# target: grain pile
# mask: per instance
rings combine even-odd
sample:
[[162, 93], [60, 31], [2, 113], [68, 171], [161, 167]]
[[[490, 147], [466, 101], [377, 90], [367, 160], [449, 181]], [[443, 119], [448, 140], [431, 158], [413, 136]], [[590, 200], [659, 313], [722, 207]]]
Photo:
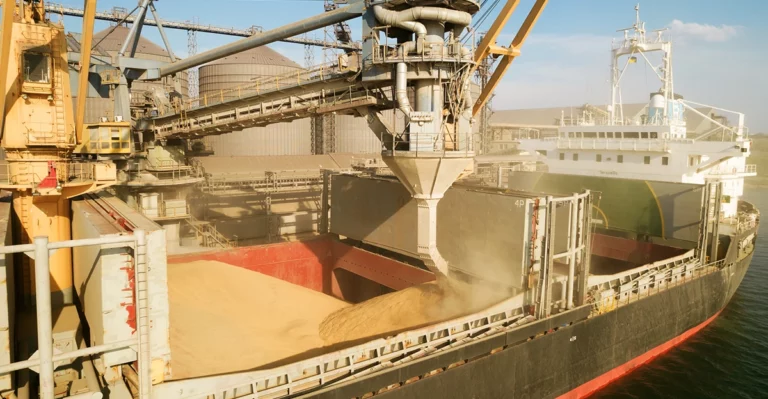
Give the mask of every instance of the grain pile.
[[332, 346], [344, 343], [353, 344], [375, 338], [395, 335], [397, 333], [448, 320], [481, 310], [504, 299], [508, 293], [497, 290], [491, 290], [454, 280], [441, 280], [441, 285], [435, 282], [423, 284], [374, 298], [364, 302], [338, 310], [326, 318], [320, 325], [320, 335], [325, 345]]
[[447, 320], [481, 310], [503, 299], [507, 293], [469, 285], [458, 281], [423, 284], [385, 295], [354, 305], [350, 305], [327, 295], [258, 273], [215, 261], [199, 261], [185, 264], [169, 264], [168, 275], [171, 330], [171, 363], [173, 379], [178, 380], [255, 369], [264, 369], [312, 357], [350, 345]]
[[349, 305], [344, 302], [323, 294], [258, 273], [215, 261], [198, 261], [193, 263], [169, 265], [168, 276], [171, 327], [170, 336], [173, 379], [184, 379], [265, 367], [296, 357], [311, 357], [318, 353], [307, 353], [322, 347], [323, 343], [318, 334], [318, 325], [327, 315]]

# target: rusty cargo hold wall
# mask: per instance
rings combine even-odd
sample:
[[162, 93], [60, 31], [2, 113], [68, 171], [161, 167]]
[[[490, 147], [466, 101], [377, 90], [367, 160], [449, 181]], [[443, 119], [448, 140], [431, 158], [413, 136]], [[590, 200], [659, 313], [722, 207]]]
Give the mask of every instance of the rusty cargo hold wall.
[[[572, 297], [578, 305], [583, 299], [589, 263], [590, 226], [590, 193], [556, 197], [458, 185], [447, 191], [438, 208], [437, 245], [453, 271], [501, 284], [518, 292], [528, 291], [538, 297], [541, 292], [565, 302], [570, 270], [575, 292]], [[335, 234], [378, 247], [411, 256], [416, 252], [416, 205], [405, 188], [397, 180], [385, 178], [372, 178], [349, 175], [334, 175], [331, 180], [330, 232]], [[540, 271], [547, 273], [550, 289], [535, 288], [533, 282]]]
[[[115, 197], [105, 193], [92, 194], [72, 203], [72, 230], [74, 240], [112, 237], [129, 234], [136, 229], [145, 229], [147, 240], [148, 284], [150, 332], [150, 353], [152, 361], [152, 380], [160, 382], [170, 377], [169, 308], [168, 299], [166, 234], [162, 228]], [[107, 244], [109, 245], [80, 247], [73, 249], [74, 281], [84, 316], [90, 327], [90, 345], [110, 344], [130, 339], [137, 334], [137, 316], [134, 296], [130, 294], [136, 283], [134, 276], [135, 256], [130, 247], [123, 244]], [[136, 362], [137, 352], [131, 349], [122, 349], [104, 353], [100, 357], [105, 368]]]

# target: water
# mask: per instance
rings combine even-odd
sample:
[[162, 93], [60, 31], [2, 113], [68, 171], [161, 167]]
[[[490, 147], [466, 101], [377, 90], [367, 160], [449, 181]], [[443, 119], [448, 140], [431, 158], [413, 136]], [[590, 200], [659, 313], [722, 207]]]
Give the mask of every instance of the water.
[[593, 398], [749, 398], [768, 398], [768, 294], [765, 288], [768, 278], [768, 224], [768, 189], [754, 189], [745, 193], [745, 199], [756, 205], [763, 213], [761, 233], [758, 238], [756, 251], [749, 270], [737, 292], [718, 318], [683, 344], [635, 371], [595, 394]]

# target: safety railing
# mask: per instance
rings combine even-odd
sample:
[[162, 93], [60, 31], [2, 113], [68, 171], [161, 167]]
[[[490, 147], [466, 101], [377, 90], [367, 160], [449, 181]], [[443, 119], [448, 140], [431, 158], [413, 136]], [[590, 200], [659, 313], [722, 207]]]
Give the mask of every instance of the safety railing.
[[684, 143], [692, 143], [695, 141], [688, 139], [595, 139], [573, 138], [549, 137], [544, 140], [557, 142], [557, 148], [563, 150], [608, 150], [631, 151], [665, 152], [669, 151], [669, 146], [671, 142]]
[[715, 168], [713, 170], [709, 171], [709, 175], [717, 176], [732, 175], [753, 175], [757, 173], [757, 165], [753, 164], [749, 164], [751, 165], [746, 165], [742, 168], [735, 167], [731, 168], [727, 167], [727, 166]]
[[235, 248], [239, 245], [237, 240], [231, 240], [227, 238], [216, 229], [216, 227], [209, 222], [205, 221], [200, 221], [190, 214], [189, 218], [185, 219], [187, 224], [195, 233], [202, 246], [205, 247]]
[[234, 100], [242, 99], [268, 93], [318, 82], [348, 74], [350, 70], [349, 66], [341, 65], [337, 62], [320, 65], [308, 70], [303, 70], [275, 76], [259, 78], [250, 83], [214, 92], [210, 92], [198, 97], [185, 100], [182, 104], [182, 110], [190, 110], [219, 104]]
[[[722, 260], [704, 264], [692, 257], [680, 262], [665, 263], [655, 267], [652, 267], [626, 281], [618, 279], [608, 284], [611, 288], [605, 288], [605, 284], [591, 286], [588, 290], [592, 296], [588, 299], [593, 303], [593, 313], [602, 314], [644, 298], [658, 293], [721, 269], [726, 263]], [[593, 297], [596, 293], [600, 297]]]
[[308, 170], [284, 170], [277, 172], [267, 171], [262, 175], [243, 173], [232, 173], [221, 175], [207, 177], [204, 183], [201, 184], [200, 189], [205, 192], [211, 192], [235, 189], [246, 189], [258, 192], [278, 192], [304, 190], [317, 186], [322, 185], [322, 171], [317, 169], [310, 169]]
[[731, 217], [727, 218], [721, 217], [719, 223], [723, 225], [732, 226], [736, 232], [743, 232], [757, 227], [758, 221], [758, 215], [752, 214], [743, 214], [738, 217]]
[[[39, 368], [40, 399], [54, 399], [54, 375], [55, 363], [122, 349], [132, 349], [137, 352], [139, 380], [139, 399], [149, 399], [152, 389], [149, 332], [149, 308], [146, 247], [147, 241], [144, 230], [134, 230], [133, 235], [125, 236], [52, 242], [45, 236], [35, 237], [32, 244], [0, 247], [0, 255], [26, 253], [34, 259], [38, 354], [33, 358], [0, 366], [0, 375], [6, 374], [29, 368]], [[134, 270], [137, 330], [136, 339], [113, 342], [59, 354], [54, 354], [52, 321], [52, 312], [50, 272], [49, 262], [51, 254], [55, 251], [64, 248], [110, 245], [111, 244], [129, 244], [134, 250]]]
[[342, 88], [318, 90], [299, 97], [287, 94], [277, 99], [273, 99], [267, 102], [263, 102], [256, 96], [250, 98], [243, 96], [240, 101], [233, 102], [230, 108], [214, 112], [192, 115], [182, 112], [181, 117], [170, 120], [161, 119], [155, 120], [153, 127], [159, 137], [180, 134], [197, 134], [202, 135], [227, 133], [241, 130], [251, 127], [303, 118], [327, 112], [337, 112], [343, 108], [354, 108], [362, 104], [370, 104], [379, 102], [380, 98], [376, 96], [369, 90], [358, 85], [350, 85]]
[[392, 148], [392, 153], [396, 155], [399, 153], [406, 153], [417, 156], [421, 154], [425, 156], [431, 156], [442, 153], [447, 155], [458, 156], [464, 155], [467, 156], [473, 156], [473, 134], [469, 128], [466, 132], [452, 133], [442, 129], [438, 132], [404, 132], [393, 135], [388, 138], [384, 137], [379, 137], [383, 145], [387, 148]]
[[[4, 161], [0, 161], [0, 185], [23, 186], [36, 187], [46, 175], [42, 175], [31, 166], [41, 162], [31, 161], [19, 161], [15, 162]], [[77, 183], [94, 181], [95, 177], [94, 170], [94, 164], [99, 162], [82, 162], [56, 161], [54, 165], [56, 169], [56, 178], [65, 184], [70, 183]], [[16, 170], [12, 171], [11, 164], [16, 162]], [[19, 165], [27, 164], [28, 168], [19, 167]]]
[[376, 339], [356, 346], [270, 370], [242, 373], [219, 377], [166, 383], [155, 388], [162, 397], [174, 398], [275, 398], [294, 397], [303, 392], [308, 392], [328, 384], [339, 384], [393, 367], [456, 348], [487, 337], [505, 333], [535, 321], [534, 317], [526, 314], [521, 304], [522, 296], [518, 296], [471, 315], [397, 334], [393, 337]]

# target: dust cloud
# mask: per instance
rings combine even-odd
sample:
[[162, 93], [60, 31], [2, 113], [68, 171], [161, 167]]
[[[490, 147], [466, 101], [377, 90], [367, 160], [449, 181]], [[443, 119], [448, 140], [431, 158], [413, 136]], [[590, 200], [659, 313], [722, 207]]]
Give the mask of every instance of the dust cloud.
[[319, 333], [325, 345], [334, 346], [344, 343], [356, 343], [362, 340], [391, 336], [397, 333], [449, 320], [476, 312], [495, 304], [508, 297], [509, 292], [476, 282], [472, 283], [457, 279], [440, 278], [437, 282], [426, 283], [374, 298], [361, 303], [340, 309], [328, 316], [319, 326]]

